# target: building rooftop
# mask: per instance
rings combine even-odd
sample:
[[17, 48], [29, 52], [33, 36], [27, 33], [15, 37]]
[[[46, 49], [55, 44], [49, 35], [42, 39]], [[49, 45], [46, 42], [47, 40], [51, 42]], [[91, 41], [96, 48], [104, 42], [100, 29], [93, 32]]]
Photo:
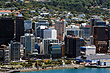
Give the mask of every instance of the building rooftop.
[[37, 29], [44, 29], [49, 27], [42, 25], [40, 26], [38, 26]]
[[35, 36], [32, 34], [26, 33], [25, 36]]
[[[110, 59], [110, 55], [106, 54], [96, 54], [92, 55], [84, 55], [82, 56], [86, 58], [86, 60], [98, 60], [101, 59], [99, 60], [104, 59]], [[80, 56], [75, 59], [81, 59], [81, 56]]]
[[80, 39], [80, 37], [78, 36], [72, 35], [74, 36], [68, 35], [66, 36], [69, 38], [76, 38]]
[[4, 45], [2, 45], [1, 44], [0, 49], [10, 49], [6, 47], [8, 46]]
[[2, 12], [6, 12], [11, 13], [11, 11], [9, 10], [0, 10], [0, 14]]

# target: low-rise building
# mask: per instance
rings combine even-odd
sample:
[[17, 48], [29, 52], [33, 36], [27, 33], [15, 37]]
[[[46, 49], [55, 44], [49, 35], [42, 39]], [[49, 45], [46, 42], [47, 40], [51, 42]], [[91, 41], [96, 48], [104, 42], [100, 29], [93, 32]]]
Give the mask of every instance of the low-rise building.
[[4, 62], [5, 63], [10, 61], [9, 52], [9, 47], [8, 49], [6, 45], [1, 45], [0, 48], [0, 62]]
[[97, 62], [98, 65], [103, 66], [110, 66], [110, 60], [101, 60]]
[[8, 15], [12, 13], [10, 10], [0, 10], [0, 15], [1, 17], [3, 13], [3, 15]]
[[81, 53], [85, 55], [89, 55], [96, 54], [96, 46], [94, 45], [90, 45], [92, 46], [82, 46], [81, 49]]
[[84, 55], [76, 57], [76, 61], [79, 61], [92, 63], [96, 63], [101, 60], [104, 60], [102, 61], [106, 60], [110, 60], [110, 55], [106, 54], [96, 54], [92, 55]]

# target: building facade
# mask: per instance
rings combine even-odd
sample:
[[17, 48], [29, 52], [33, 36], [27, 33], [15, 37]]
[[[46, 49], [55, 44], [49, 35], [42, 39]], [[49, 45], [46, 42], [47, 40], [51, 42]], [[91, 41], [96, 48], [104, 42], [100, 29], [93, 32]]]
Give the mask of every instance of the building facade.
[[43, 39], [44, 34], [44, 30], [48, 27], [46, 26], [42, 26], [44, 25], [40, 26], [39, 25], [36, 29], [35, 27], [35, 37], [39, 37]]
[[55, 24], [55, 28], [57, 31], [57, 39], [59, 39], [59, 41], [63, 41], [64, 34], [66, 31], [66, 22], [63, 20], [59, 20], [61, 21], [56, 21]]
[[90, 38], [90, 27], [91, 26], [87, 25], [83, 28], [82, 29], [84, 32], [84, 38], [83, 36], [84, 39], [89, 38]]
[[48, 51], [50, 43], [59, 43], [59, 40], [57, 39], [51, 39], [47, 38], [49, 39], [43, 39], [43, 54], [48, 54], [48, 52], [49, 50]]
[[67, 31], [67, 35], [75, 35], [83, 38], [84, 36], [84, 31], [81, 29], [68, 28]]
[[25, 56], [28, 57], [30, 55], [28, 54], [32, 54], [35, 48], [35, 36], [32, 34], [27, 34], [29, 33], [25, 34]]
[[14, 19], [13, 19], [9, 17], [3, 17], [1, 18], [0, 19], [0, 45], [4, 44], [7, 45], [9, 44], [7, 43], [11, 43], [10, 42], [14, 37]]
[[107, 53], [109, 43], [108, 45], [108, 27], [106, 26], [94, 26], [93, 29], [94, 27], [93, 36], [93, 45], [97, 46], [96, 47], [96, 53]]
[[5, 63], [10, 61], [9, 48], [8, 49], [6, 45], [1, 45], [0, 48], [0, 62]]
[[93, 26], [95, 25], [96, 21], [101, 21], [101, 19], [97, 18], [94, 18], [90, 19], [90, 36], [93, 35]]
[[57, 31], [54, 29], [45, 29], [43, 33], [43, 37], [44, 39], [48, 38], [57, 39]]
[[22, 43], [18, 42], [15, 42], [11, 41], [10, 54], [11, 61], [16, 61], [20, 60], [20, 44]]
[[65, 43], [61, 44], [61, 54], [63, 58], [65, 55], [65, 44], [63, 44]]
[[22, 16], [17, 16], [16, 19], [16, 41], [20, 42], [20, 36], [23, 36], [24, 34], [24, 17]]
[[90, 45], [92, 46], [82, 46], [81, 49], [81, 53], [84, 55], [89, 55], [96, 54], [96, 49], [95, 45]]
[[25, 36], [21, 36], [20, 39], [20, 43], [24, 45], [22, 46], [25, 47]]
[[65, 37], [65, 55], [70, 58], [74, 58], [78, 56], [80, 56], [80, 52], [81, 42], [79, 37], [76, 37], [68, 35]]
[[50, 56], [52, 59], [56, 59], [61, 58], [61, 44], [57, 43], [50, 43], [49, 48]]
[[24, 26], [25, 30], [24, 28], [25, 32], [28, 28], [28, 30], [31, 29], [32, 29], [32, 21], [26, 20], [24, 22]]
[[49, 27], [49, 22], [46, 20], [39, 20], [39, 21], [35, 23], [35, 28], [39, 27], [37, 26], [43, 26], [41, 25]]

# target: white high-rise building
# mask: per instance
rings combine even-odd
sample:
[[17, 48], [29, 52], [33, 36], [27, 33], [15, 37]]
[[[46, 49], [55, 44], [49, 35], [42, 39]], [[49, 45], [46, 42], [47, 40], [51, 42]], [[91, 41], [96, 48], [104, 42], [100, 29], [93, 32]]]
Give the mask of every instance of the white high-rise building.
[[53, 29], [45, 29], [43, 33], [43, 37], [44, 39], [48, 38], [57, 39], [57, 30]]

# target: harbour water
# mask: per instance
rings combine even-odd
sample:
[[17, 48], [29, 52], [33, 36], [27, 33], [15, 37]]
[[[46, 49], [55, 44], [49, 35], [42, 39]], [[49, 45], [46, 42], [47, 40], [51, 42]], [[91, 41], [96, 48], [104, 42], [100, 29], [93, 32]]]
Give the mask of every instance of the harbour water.
[[108, 68], [81, 68], [79, 69], [65, 69], [51, 70], [40, 71], [26, 72], [19, 72], [22, 73], [110, 73], [110, 69], [109, 71]]

